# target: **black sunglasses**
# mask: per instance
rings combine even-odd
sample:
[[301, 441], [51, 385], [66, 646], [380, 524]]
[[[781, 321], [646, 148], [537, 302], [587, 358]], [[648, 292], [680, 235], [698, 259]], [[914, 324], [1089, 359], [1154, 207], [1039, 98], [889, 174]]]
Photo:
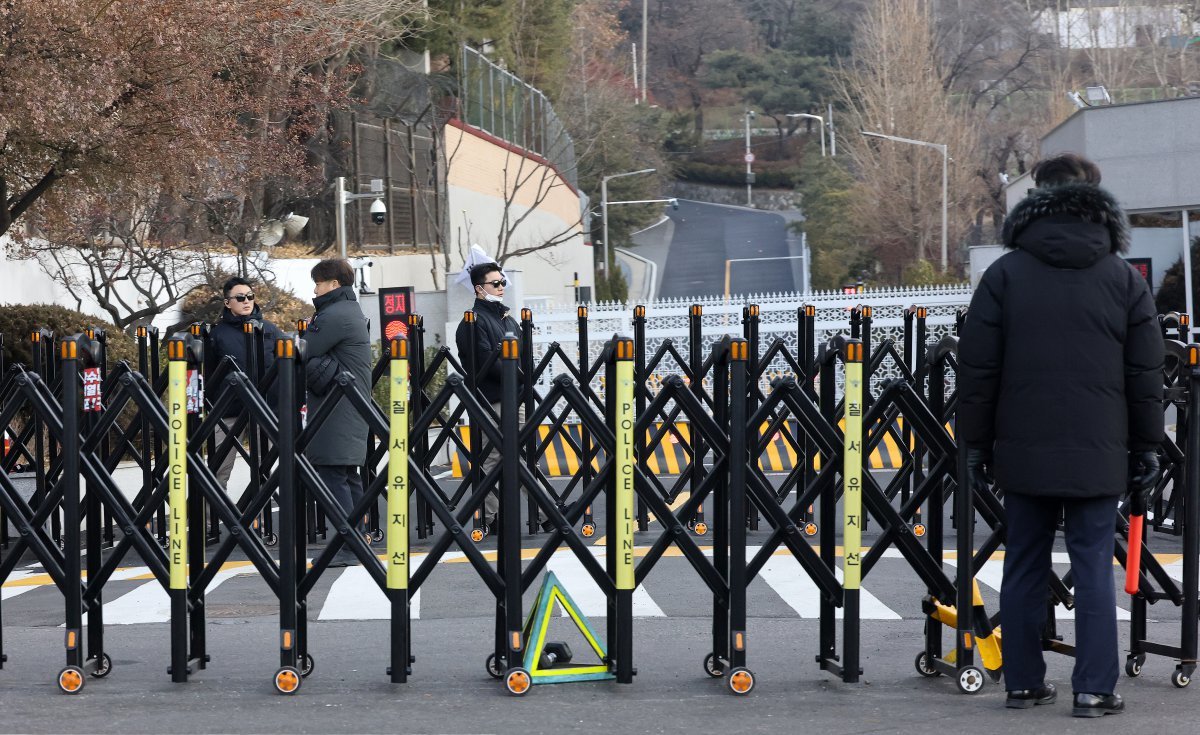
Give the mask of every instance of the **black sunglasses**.
[[255, 299], [254, 294], [250, 293], [248, 294], [243, 294], [231, 295], [227, 297], [227, 300], [235, 300], [240, 303], [248, 301], [252, 303]]
[[479, 285], [490, 285], [494, 288], [497, 288], [507, 286], [508, 282], [507, 279], [496, 279], [498, 280], [486, 281], [483, 282]]

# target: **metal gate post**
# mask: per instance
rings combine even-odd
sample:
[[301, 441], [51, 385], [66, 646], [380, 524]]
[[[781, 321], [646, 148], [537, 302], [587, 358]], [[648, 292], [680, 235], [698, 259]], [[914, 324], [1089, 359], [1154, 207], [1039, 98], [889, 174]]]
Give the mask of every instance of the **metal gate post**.
[[1183, 492], [1184, 511], [1183, 566], [1183, 602], [1181, 612], [1183, 624], [1181, 635], [1181, 663], [1176, 669], [1190, 678], [1195, 668], [1198, 651], [1198, 615], [1200, 588], [1200, 491], [1200, 394], [1200, 347], [1191, 344], [1187, 350], [1189, 374], [1188, 399], [1188, 434], [1186, 440], [1186, 463]]
[[[526, 416], [532, 416], [535, 409], [535, 391], [531, 380], [534, 372], [533, 335], [534, 327], [532, 309], [522, 308], [520, 325], [521, 333], [520, 337], [521, 353], [519, 362], [521, 375], [524, 376], [522, 387], [521, 400]], [[536, 474], [538, 468], [537, 447], [538, 437], [536, 433], [531, 433], [522, 450], [526, 466], [532, 474]], [[534, 535], [539, 530], [537, 522], [538, 511], [536, 502], [532, 495], [528, 495], [526, 500], [529, 533]]]
[[291, 337], [276, 339], [275, 349], [278, 395], [278, 442], [279, 550], [280, 667], [274, 674], [274, 685], [277, 691], [284, 694], [294, 694], [300, 687], [302, 679], [299, 667], [300, 635], [298, 590], [301, 572], [299, 560], [305, 557], [297, 553], [304, 538], [299, 532], [298, 516], [305, 511], [303, 505], [298, 506], [296, 467], [296, 424], [295, 387], [297, 344]]
[[[408, 360], [411, 400], [409, 408], [413, 415], [419, 416], [426, 406], [425, 396], [422, 387], [424, 382], [425, 366], [423, 337], [424, 329], [422, 316], [411, 313], [408, 317], [408, 354], [412, 357]], [[432, 530], [432, 510], [422, 495], [418, 494], [416, 500], [416, 526], [418, 538], [423, 540]], [[419, 462], [426, 466], [430, 464], [428, 439], [427, 435], [419, 435], [410, 440], [410, 447], [416, 452]]]
[[[824, 565], [832, 572], [836, 567], [836, 488], [832, 482], [821, 491], [819, 510], [819, 555]], [[838, 659], [837, 652], [836, 614], [834, 602], [822, 594], [819, 604], [819, 648], [816, 660], [823, 669], [829, 669], [828, 663]], [[835, 425], [836, 393], [836, 356], [822, 355], [819, 365], [820, 375], [820, 409], [823, 416], [831, 425]], [[814, 457], [809, 456], [810, 467]]]
[[63, 433], [62, 440], [63, 460], [62, 473], [59, 481], [62, 485], [63, 527], [62, 541], [65, 561], [64, 578], [66, 667], [59, 674], [59, 686], [67, 693], [76, 693], [83, 688], [84, 681], [82, 667], [84, 661], [81, 637], [83, 612], [81, 555], [80, 478], [79, 464], [80, 446], [79, 378], [78, 369], [80, 354], [84, 347], [82, 334], [61, 339], [59, 350], [62, 366], [62, 387]]
[[[744, 669], [746, 662], [746, 593], [748, 581], [746, 577], [747, 529], [746, 517], [747, 499], [745, 490], [747, 482], [748, 442], [750, 437], [757, 437], [758, 427], [747, 427], [748, 415], [748, 391], [749, 344], [746, 340], [734, 339], [730, 345], [729, 436], [728, 462], [729, 468], [728, 494], [729, 520], [728, 530], [729, 552], [729, 617], [730, 683], [736, 693], [744, 693], [738, 689], [745, 676], [739, 677], [739, 669]], [[724, 400], [724, 395], [719, 395], [717, 400]], [[755, 318], [758, 307], [753, 307]]]
[[171, 627], [171, 661], [170, 674], [173, 682], [186, 682], [189, 673], [188, 658], [189, 629], [188, 622], [188, 517], [189, 513], [187, 452], [188, 436], [187, 392], [188, 376], [187, 337], [178, 334], [167, 340], [168, 364], [168, 390], [167, 399], [169, 430], [167, 439], [169, 528], [168, 533], [168, 559], [170, 571]]
[[636, 585], [634, 562], [634, 502], [635, 390], [634, 341], [628, 338], [619, 338], [614, 341], [615, 360], [611, 363], [615, 374], [608, 379], [614, 394], [613, 406], [614, 454], [615, 470], [610, 488], [615, 500], [609, 506], [616, 511], [608, 517], [608, 544], [615, 549], [616, 624], [615, 650], [617, 682], [631, 684], [634, 673], [632, 662], [632, 596]]
[[[202, 492], [187, 494], [189, 531], [187, 537], [190, 580], [193, 585], [203, 574], [206, 563], [206, 549], [209, 538], [219, 539], [219, 520], [214, 512], [209, 520], [208, 503]], [[204, 403], [202, 375], [203, 353], [208, 336], [207, 325], [193, 322], [189, 329], [191, 336], [185, 343], [187, 367], [189, 373], [194, 370], [197, 375], [195, 399], [188, 407], [187, 439], [189, 443], [196, 429], [203, 419]], [[206, 651], [206, 640], [205, 589], [189, 591], [191, 606], [189, 613], [190, 639], [189, 661], [195, 661], [198, 668], [205, 669], [208, 658]], [[190, 379], [184, 382], [190, 386]]]
[[[760, 317], [760, 306], [756, 304], [750, 304], [744, 308], [744, 335], [748, 343], [747, 384], [745, 389], [747, 405], [747, 416], [752, 415], [757, 411], [759, 394], [756, 385], [752, 386], [750, 381], [759, 379], [760, 374], [759, 369], [760, 341], [759, 337]], [[747, 518], [748, 529], [756, 531], [759, 529], [760, 521], [758, 510], [747, 500], [745, 511]], [[749, 435], [756, 437], [759, 431], [758, 427], [751, 427]]]
[[[590, 357], [588, 322], [588, 308], [584, 306], [577, 306], [578, 353], [578, 360], [577, 364], [580, 372], [580, 387], [586, 395], [590, 389], [589, 383]], [[586, 496], [593, 480], [593, 469], [592, 465], [593, 449], [590, 433], [584, 424], [580, 424], [580, 447], [579, 470], [582, 475], [581, 493]], [[536, 532], [536, 516], [531, 516], [529, 520], [531, 533]], [[591, 516], [590, 508], [586, 516]]]
[[[644, 305], [638, 305], [634, 307], [633, 328], [635, 404], [636, 415], [644, 415], [646, 407], [646, 391], [649, 377], [646, 373], [646, 309]], [[648, 437], [646, 431], [635, 436], [635, 454], [639, 468], [645, 474], [649, 473], [648, 458], [651, 451], [648, 445]], [[646, 531], [649, 527], [649, 510], [640, 495], [637, 499], [637, 531]]]
[[[947, 488], [944, 479], [942, 484], [933, 491], [928, 502], [929, 510], [927, 537], [927, 547], [938, 564], [944, 567], [944, 507]], [[932, 363], [930, 367], [929, 386], [929, 409], [940, 425], [944, 426], [948, 418], [945, 414], [946, 361], [944, 357]], [[925, 626], [925, 651], [931, 658], [942, 659], [942, 634], [940, 625], [930, 621]], [[957, 485], [956, 493], [971, 492], [970, 486]], [[928, 589], [928, 594], [936, 596], [937, 590]], [[905, 431], [910, 430], [906, 422]], [[916, 510], [919, 518], [920, 508]]]
[[394, 339], [390, 341], [389, 392], [388, 412], [389, 420], [387, 518], [386, 524], [387, 576], [387, 593], [391, 604], [390, 619], [391, 642], [389, 674], [393, 683], [406, 683], [409, 672], [410, 628], [409, 571], [409, 492], [408, 473], [409, 451], [409, 374], [408, 341]]
[[843, 680], [848, 683], [857, 682], [861, 673], [859, 665], [861, 558], [861, 536], [863, 525], [862, 502], [862, 458], [863, 372], [863, 345], [859, 340], [846, 340], [844, 359], [845, 367], [845, 424], [843, 462], [843, 501], [844, 517], [843, 540], [844, 547], [843, 570], [844, 603]]
[[[731, 502], [729, 469], [717, 476], [711, 493], [712, 521], [712, 565], [722, 579], [727, 582], [724, 594], [714, 591], [712, 598], [712, 650], [716, 662], [730, 662], [731, 631], [730, 608], [733, 585], [730, 569], [730, 552]], [[728, 441], [733, 433], [730, 427], [729, 404], [730, 385], [729, 381], [730, 339], [727, 337], [713, 347], [711, 362], [712, 387], [714, 399], [712, 416], [717, 425], [724, 431]], [[698, 433], [695, 429], [697, 422], [692, 421], [693, 436]], [[728, 458], [730, 450], [727, 445], [725, 452]]]
[[501, 343], [501, 380], [502, 390], [500, 424], [502, 439], [500, 450], [501, 458], [499, 526], [497, 562], [499, 572], [504, 581], [504, 594], [501, 603], [505, 636], [505, 661], [510, 675], [521, 663], [526, 642], [522, 641], [523, 620], [522, 616], [520, 538], [520, 516], [519, 463], [518, 376], [519, 342], [515, 335], [507, 333]]
[[[703, 384], [702, 318], [703, 308], [701, 304], [692, 304], [689, 310], [689, 357], [690, 389], [702, 406], [704, 393]], [[702, 438], [695, 430], [694, 426], [689, 425], [689, 434], [692, 450], [692, 459], [689, 492], [695, 496], [706, 474], [704, 462], [707, 451]], [[704, 535], [706, 528], [704, 522], [704, 507], [702, 502], [697, 508], [692, 520], [692, 527], [697, 535]]]

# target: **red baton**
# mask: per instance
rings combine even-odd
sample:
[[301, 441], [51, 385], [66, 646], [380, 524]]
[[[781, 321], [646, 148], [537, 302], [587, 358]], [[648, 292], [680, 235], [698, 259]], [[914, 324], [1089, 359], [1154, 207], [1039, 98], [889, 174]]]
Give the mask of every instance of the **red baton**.
[[1126, 594], [1135, 595], [1139, 590], [1140, 562], [1142, 544], [1143, 526], [1145, 509], [1137, 507], [1142, 504], [1135, 499], [1129, 519], [1128, 547], [1125, 588]]

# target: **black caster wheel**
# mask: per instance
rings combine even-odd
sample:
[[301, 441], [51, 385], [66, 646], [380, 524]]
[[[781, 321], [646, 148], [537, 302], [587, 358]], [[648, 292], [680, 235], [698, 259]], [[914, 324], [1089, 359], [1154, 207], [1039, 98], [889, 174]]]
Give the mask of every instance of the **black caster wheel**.
[[290, 695], [296, 693], [300, 688], [303, 678], [300, 671], [293, 667], [283, 667], [276, 671], [273, 680], [274, 687], [278, 693]]
[[1190, 683], [1190, 675], [1180, 669], [1176, 669], [1171, 675], [1171, 683], [1177, 688], [1186, 688]]
[[92, 677], [97, 678], [104, 678], [112, 671], [113, 663], [110, 656], [106, 653], [101, 653], [91, 672]]
[[727, 681], [730, 689], [734, 694], [741, 695], [746, 695], [750, 693], [754, 687], [755, 683], [755, 678], [751, 671], [744, 667], [736, 667], [730, 670], [729, 676]]
[[502, 660], [494, 653], [489, 654], [485, 662], [485, 668], [488, 674], [494, 679], [502, 679], [504, 672], [501, 666]]
[[303, 678], [307, 678], [315, 669], [315, 660], [311, 654], [305, 653], [302, 658], [301, 661], [300, 673]]
[[269, 547], [273, 547], [277, 546], [278, 542], [278, 535], [272, 532], [264, 535], [263, 539], [265, 545]]
[[528, 692], [532, 684], [532, 678], [529, 672], [525, 669], [521, 667], [517, 667], [508, 670], [504, 678], [505, 686], [509, 693], [518, 696], [523, 696]]
[[941, 675], [940, 671], [933, 667], [931, 658], [927, 652], [922, 651], [917, 656], [914, 663], [916, 671], [922, 676], [931, 678], [936, 677]]
[[724, 669], [722, 662], [718, 661], [715, 653], [708, 653], [704, 659], [703, 664], [704, 671], [709, 676], [715, 678], [720, 678], [724, 676]]
[[370, 533], [370, 537], [372, 542], [377, 543], [384, 539], [384, 533], [382, 529], [376, 529]]
[[973, 666], [969, 666], [959, 671], [956, 683], [960, 691], [969, 694], [974, 694], [978, 692], [983, 688], [985, 679], [983, 672], [978, 668]]
[[78, 694], [83, 688], [86, 681], [83, 670], [79, 667], [75, 666], [67, 666], [59, 672], [57, 679], [58, 685], [61, 691], [67, 694]]
[[1126, 675], [1132, 678], [1138, 677], [1142, 673], [1142, 669], [1144, 664], [1144, 657], [1140, 656], [1128, 657], [1125, 664], [1125, 671]]

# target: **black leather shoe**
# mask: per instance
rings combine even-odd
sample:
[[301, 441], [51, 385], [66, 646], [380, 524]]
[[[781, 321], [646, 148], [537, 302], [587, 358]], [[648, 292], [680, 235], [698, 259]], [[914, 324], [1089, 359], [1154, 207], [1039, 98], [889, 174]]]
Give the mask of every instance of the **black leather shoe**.
[[1118, 694], [1110, 694], [1106, 695], [1087, 693], [1074, 693], [1073, 708], [1072, 716], [1077, 717], [1098, 717], [1109, 714], [1118, 714], [1124, 711], [1124, 703], [1122, 697]]
[[1056, 699], [1057, 694], [1054, 684], [1048, 683], [1034, 689], [1012, 690], [1007, 693], [1006, 707], [1022, 709], [1053, 703]]

